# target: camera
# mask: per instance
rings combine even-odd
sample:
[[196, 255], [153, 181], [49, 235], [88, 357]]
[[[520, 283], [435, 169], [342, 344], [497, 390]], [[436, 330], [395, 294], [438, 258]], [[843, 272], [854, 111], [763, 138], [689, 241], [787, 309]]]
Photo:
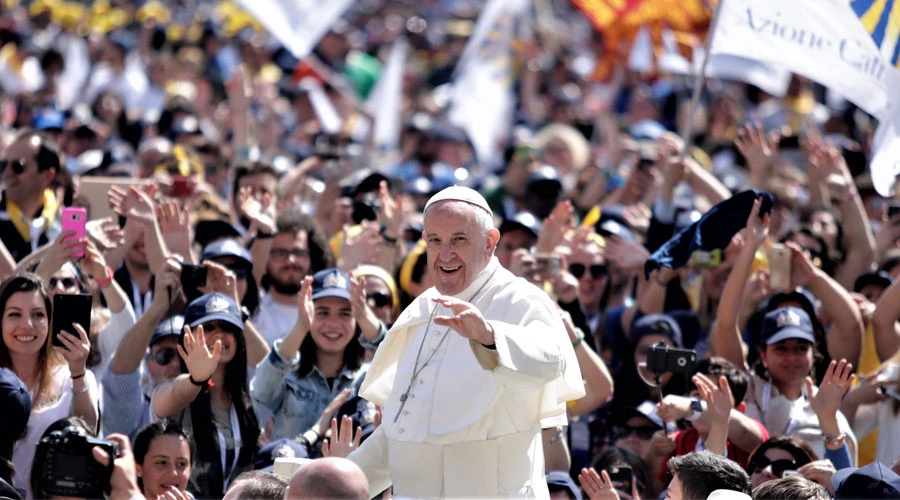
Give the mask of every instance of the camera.
[[647, 355], [646, 365], [647, 369], [656, 374], [670, 373], [683, 373], [694, 374], [697, 358], [695, 350], [670, 348], [665, 343], [661, 342], [649, 348]]
[[185, 289], [192, 289], [206, 286], [207, 282], [208, 270], [205, 265], [186, 264], [182, 264], [181, 269], [181, 277], [180, 277], [182, 285]]
[[114, 442], [90, 437], [80, 427], [70, 426], [62, 430], [51, 432], [39, 442], [36, 451], [36, 463], [41, 463], [42, 467], [39, 471], [41, 492], [35, 492], [36, 495], [76, 497], [83, 498], [105, 498], [110, 493], [110, 480], [113, 469], [113, 459], [107, 467], [94, 460], [92, 450], [96, 445], [105, 450], [112, 459], [119, 455], [118, 445]]
[[377, 220], [377, 215], [381, 210], [381, 201], [377, 192], [370, 192], [363, 195], [361, 199], [354, 201], [353, 208], [352, 218], [355, 224], [360, 224], [365, 220]]

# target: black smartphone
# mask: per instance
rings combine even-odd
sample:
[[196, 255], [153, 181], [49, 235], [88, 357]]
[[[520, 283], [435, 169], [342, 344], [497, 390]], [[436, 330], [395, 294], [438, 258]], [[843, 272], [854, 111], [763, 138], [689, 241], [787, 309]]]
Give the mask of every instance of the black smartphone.
[[181, 269], [181, 281], [183, 289], [193, 289], [206, 286], [207, 281], [207, 275], [208, 271], [205, 265], [186, 264], [182, 264]]
[[627, 466], [611, 466], [607, 471], [614, 488], [630, 495], [631, 495], [632, 491], [633, 472], [631, 467]]
[[681, 373], [694, 374], [697, 357], [695, 350], [685, 349], [669, 348], [665, 343], [661, 342], [648, 349], [647, 356], [646, 367], [651, 371], [659, 374], [671, 372], [672, 373]]
[[889, 219], [895, 216], [896, 215], [900, 214], [900, 204], [893, 203], [889, 203], [888, 206], [887, 214]]
[[66, 347], [59, 339], [59, 333], [65, 331], [77, 337], [79, 335], [72, 324], [78, 324], [82, 326], [86, 332], [90, 333], [90, 327], [92, 303], [92, 294], [56, 294], [53, 298], [52, 337], [52, 344], [55, 346]]

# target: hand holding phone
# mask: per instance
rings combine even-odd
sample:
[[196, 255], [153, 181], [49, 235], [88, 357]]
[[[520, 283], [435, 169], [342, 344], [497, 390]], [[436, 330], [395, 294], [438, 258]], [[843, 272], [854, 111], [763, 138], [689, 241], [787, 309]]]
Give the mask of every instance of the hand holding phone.
[[[67, 237], [64, 241], [75, 239], [84, 239], [86, 236], [86, 231], [87, 213], [85, 208], [71, 207], [67, 207], [63, 209], [61, 226], [63, 231], [70, 231], [74, 233], [72, 237]], [[83, 249], [73, 253], [72, 256], [78, 259], [83, 258], [85, 254]]]
[[615, 489], [622, 491], [630, 495], [632, 492], [633, 472], [631, 467], [627, 466], [611, 466], [608, 470], [608, 474], [612, 484]]
[[769, 280], [770, 288], [777, 291], [789, 290], [791, 287], [791, 265], [792, 259], [791, 250], [784, 245], [779, 243], [774, 243], [768, 251], [769, 269], [770, 273]]
[[205, 265], [185, 264], [181, 264], [181, 281], [182, 285], [185, 289], [206, 287], [208, 271]]
[[86, 332], [90, 332], [91, 313], [92, 305], [92, 294], [65, 294], [57, 293], [53, 298], [52, 331], [52, 345], [62, 347], [66, 345], [59, 339], [59, 335], [63, 330], [77, 337], [78, 333], [72, 325], [76, 324], [80, 325]]

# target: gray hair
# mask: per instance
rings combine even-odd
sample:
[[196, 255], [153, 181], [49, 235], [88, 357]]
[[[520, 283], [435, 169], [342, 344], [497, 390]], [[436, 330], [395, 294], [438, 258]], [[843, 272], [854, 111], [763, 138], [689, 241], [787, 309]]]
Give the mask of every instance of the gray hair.
[[475, 219], [476, 226], [481, 230], [481, 234], [486, 235], [491, 229], [495, 229], [496, 227], [492, 214], [481, 207], [462, 200], [443, 200], [427, 208], [431, 209], [437, 206], [450, 202], [461, 204], [471, 209], [472, 212]]

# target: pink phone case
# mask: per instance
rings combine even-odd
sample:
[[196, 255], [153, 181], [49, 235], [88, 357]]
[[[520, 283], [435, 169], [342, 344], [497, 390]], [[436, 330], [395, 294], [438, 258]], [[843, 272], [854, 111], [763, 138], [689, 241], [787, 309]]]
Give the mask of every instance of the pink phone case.
[[[87, 219], [87, 214], [85, 208], [68, 207], [63, 209], [62, 220], [62, 232], [71, 231], [75, 232], [74, 236], [66, 239], [83, 239], [86, 235], [85, 227]], [[74, 257], [81, 258], [85, 256], [83, 250], [73, 254]]]

